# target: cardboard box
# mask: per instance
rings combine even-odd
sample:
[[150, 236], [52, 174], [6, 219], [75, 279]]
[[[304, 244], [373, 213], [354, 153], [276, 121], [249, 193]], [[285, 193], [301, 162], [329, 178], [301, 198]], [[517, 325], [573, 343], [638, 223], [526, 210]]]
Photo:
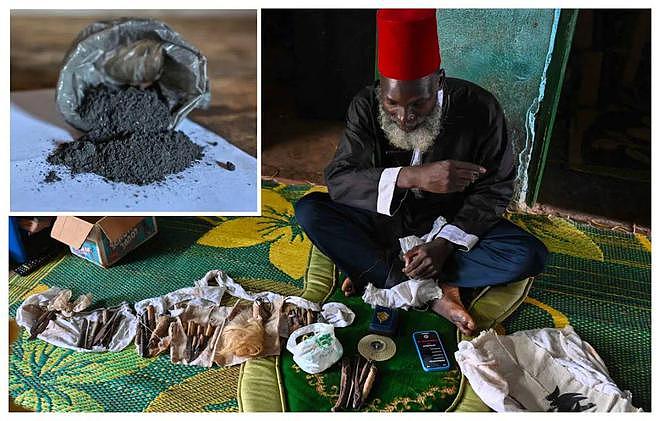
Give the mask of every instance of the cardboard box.
[[57, 216], [51, 232], [51, 237], [68, 245], [72, 253], [105, 268], [109, 267], [157, 233], [157, 226], [155, 217], [91, 217]]

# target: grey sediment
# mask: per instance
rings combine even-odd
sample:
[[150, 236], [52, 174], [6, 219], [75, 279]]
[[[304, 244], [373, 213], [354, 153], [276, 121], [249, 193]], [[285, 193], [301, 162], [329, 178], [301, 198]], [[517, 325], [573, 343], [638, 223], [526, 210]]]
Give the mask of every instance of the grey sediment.
[[192, 165], [203, 157], [203, 147], [192, 142], [188, 136], [181, 131], [170, 129], [171, 120], [169, 107], [154, 89], [116, 88], [101, 85], [87, 90], [81, 104], [77, 110], [82, 119], [91, 130], [77, 140], [60, 145], [47, 159], [50, 164], [67, 166], [72, 174], [93, 173], [100, 175], [111, 181], [142, 185], [164, 180], [167, 175], [179, 173]]

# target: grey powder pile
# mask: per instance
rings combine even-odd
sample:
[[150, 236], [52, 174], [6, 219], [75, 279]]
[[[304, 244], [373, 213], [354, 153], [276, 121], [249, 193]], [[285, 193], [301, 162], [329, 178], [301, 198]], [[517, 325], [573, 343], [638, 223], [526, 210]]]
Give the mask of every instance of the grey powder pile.
[[86, 93], [83, 101], [77, 110], [82, 118], [92, 129], [78, 140], [62, 145], [48, 157], [48, 163], [66, 165], [73, 174], [90, 172], [98, 174], [109, 180], [133, 184], [142, 185], [164, 180], [165, 176], [182, 171], [203, 157], [203, 148], [190, 140], [183, 132], [167, 129], [171, 121], [168, 107], [154, 90], [142, 90], [131, 87], [124, 89], [116, 89], [102, 86], [89, 89]]

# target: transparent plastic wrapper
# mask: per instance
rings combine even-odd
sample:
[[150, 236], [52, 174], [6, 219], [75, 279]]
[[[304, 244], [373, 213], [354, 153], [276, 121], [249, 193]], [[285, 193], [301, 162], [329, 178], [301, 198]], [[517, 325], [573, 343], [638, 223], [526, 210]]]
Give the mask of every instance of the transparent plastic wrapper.
[[163, 23], [152, 19], [124, 18], [116, 20], [93, 22], [79, 34], [64, 59], [56, 89], [56, 102], [58, 109], [69, 124], [84, 132], [92, 128], [89, 122], [84, 121], [77, 111], [84, 97], [86, 89], [97, 85], [146, 87], [155, 87], [166, 100], [171, 116], [170, 130], [176, 127], [190, 111], [198, 107], [205, 108], [210, 102], [210, 90], [207, 72], [207, 59], [198, 49], [183, 39], [179, 34]]
[[[343, 347], [334, 333], [334, 328], [332, 325], [323, 323], [315, 323], [299, 329], [292, 333], [287, 342], [287, 350], [293, 354], [294, 362], [305, 372], [311, 374], [316, 374], [324, 371], [338, 361], [341, 357], [343, 353]], [[296, 341], [302, 337], [301, 342]]]

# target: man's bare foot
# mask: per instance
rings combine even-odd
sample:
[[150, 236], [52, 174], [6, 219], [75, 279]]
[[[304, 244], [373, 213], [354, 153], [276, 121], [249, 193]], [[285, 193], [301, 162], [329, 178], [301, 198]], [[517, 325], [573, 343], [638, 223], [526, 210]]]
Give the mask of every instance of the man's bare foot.
[[353, 285], [350, 279], [350, 278], [347, 277], [343, 283], [341, 287], [342, 290], [347, 297], [353, 295], [355, 292]]
[[431, 310], [455, 324], [460, 331], [466, 335], [471, 335], [475, 327], [475, 323], [473, 319], [467, 311], [461, 302], [458, 287], [441, 284], [443, 294], [442, 298], [434, 301], [431, 306]]

